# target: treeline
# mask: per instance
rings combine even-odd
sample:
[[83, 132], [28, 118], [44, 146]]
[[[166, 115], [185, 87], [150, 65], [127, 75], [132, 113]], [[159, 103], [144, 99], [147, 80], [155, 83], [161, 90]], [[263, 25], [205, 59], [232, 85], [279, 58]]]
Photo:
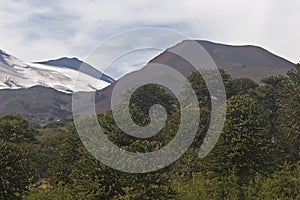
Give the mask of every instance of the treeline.
[[[209, 92], [203, 79], [197, 72], [190, 75], [189, 80], [197, 95], [201, 110], [200, 123], [196, 137], [188, 151], [178, 160], [169, 166], [158, 171], [144, 174], [133, 174], [117, 171], [102, 164], [90, 155], [82, 144], [78, 136], [74, 125], [68, 121], [55, 122], [43, 127], [33, 127], [25, 120], [17, 116], [7, 116], [0, 119], [0, 199], [137, 199], [287, 199], [300, 199], [300, 66], [296, 65], [296, 70], [287, 72], [287, 76], [277, 76], [267, 77], [258, 84], [251, 80], [243, 78], [234, 79], [224, 71], [220, 70], [226, 88], [227, 100], [227, 114], [224, 128], [216, 147], [203, 159], [198, 159], [198, 152], [209, 125], [211, 100]], [[111, 141], [128, 151], [143, 153], [160, 149], [171, 141], [179, 127], [180, 120], [179, 103], [169, 92], [158, 86], [152, 84], [141, 87], [131, 98], [130, 111], [136, 124], [145, 125], [151, 123], [148, 111], [153, 104], [160, 104], [166, 107], [168, 115], [165, 127], [156, 135], [148, 139], [138, 139], [127, 135], [120, 130], [114, 120], [111, 112], [99, 115], [99, 123]]]

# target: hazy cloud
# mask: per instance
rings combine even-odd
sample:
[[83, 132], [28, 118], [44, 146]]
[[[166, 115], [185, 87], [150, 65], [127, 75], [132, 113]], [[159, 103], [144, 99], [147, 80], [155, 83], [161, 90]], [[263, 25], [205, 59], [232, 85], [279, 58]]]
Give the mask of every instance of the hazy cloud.
[[[232, 44], [253, 44], [261, 46], [294, 62], [300, 61], [298, 40], [300, 35], [299, 23], [300, 15], [299, 9], [300, 1], [290, 0], [285, 1], [273, 0], [256, 0], [250, 1], [230, 0], [226, 1], [218, 0], [207, 1], [195, 0], [182, 1], [178, 0], [163, 1], [153, 0], [125, 0], [103, 1], [87, 0], [83, 1], [69, 0], [39, 1], [21, 0], [0, 1], [0, 27], [1, 31], [0, 38], [0, 48], [26, 61], [35, 61], [44, 60], [66, 56], [75, 56], [82, 59], [99, 43], [112, 35], [133, 28], [141, 28], [147, 26], [155, 26], [175, 29], [197, 39], [203, 39]], [[127, 62], [125, 69], [130, 70], [130, 59], [122, 59]], [[144, 60], [149, 60], [149, 56], [153, 56], [152, 52]], [[140, 57], [136, 63], [142, 63]], [[128, 39], [128, 45], [132, 42]]]

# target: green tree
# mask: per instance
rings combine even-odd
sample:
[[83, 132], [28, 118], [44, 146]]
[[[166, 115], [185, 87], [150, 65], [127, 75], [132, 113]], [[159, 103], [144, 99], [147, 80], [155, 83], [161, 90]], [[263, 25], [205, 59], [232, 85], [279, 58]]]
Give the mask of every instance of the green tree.
[[[212, 172], [221, 181], [232, 175], [236, 176], [237, 183], [239, 194], [239, 199], [245, 199], [243, 187], [258, 173], [264, 173], [268, 171], [272, 165], [272, 144], [269, 136], [265, 129], [266, 129], [266, 122], [263, 117], [261, 108], [255, 100], [247, 95], [237, 95], [229, 98], [227, 105], [227, 115], [225, 125], [220, 139], [217, 145], [210, 155], [205, 160], [208, 170]], [[226, 198], [225, 194], [228, 188], [224, 188], [219, 198]]]
[[106, 166], [95, 159], [88, 153], [77, 162], [77, 167], [73, 171], [71, 176], [74, 184], [71, 185], [73, 192], [74, 198], [81, 199], [131, 199], [135, 200], [144, 199], [171, 199], [175, 195], [170, 183], [170, 177], [164, 172], [158, 172], [143, 174], [135, 174], [120, 172]]
[[64, 133], [56, 135], [49, 140], [47, 148], [51, 148], [53, 154], [49, 163], [49, 167], [47, 172], [47, 176], [49, 177], [51, 183], [55, 185], [60, 184], [58, 183], [65, 184], [70, 183], [70, 175], [72, 171], [75, 167], [75, 162], [77, 162], [81, 156], [79, 152], [80, 148], [84, 148], [81, 143], [76, 131], [74, 125], [69, 125], [68, 130]]
[[261, 181], [261, 185], [259, 191], [255, 194], [257, 197], [257, 199], [285, 199], [289, 200], [300, 199], [300, 163], [292, 164], [285, 162], [284, 164], [280, 166], [280, 169], [276, 171], [268, 178], [263, 178]]
[[5, 142], [0, 140], [0, 184], [0, 199], [8, 199], [6, 200], [13, 199], [11, 200], [17, 199], [21, 199], [21, 196], [28, 190], [28, 186], [31, 182], [35, 180], [34, 178], [35, 174], [34, 166], [32, 160], [32, 149], [25, 145], [22, 145]]
[[300, 64], [296, 64], [296, 70], [292, 70], [287, 73], [288, 77], [287, 83], [285, 89], [285, 94], [280, 100], [280, 109], [278, 110], [279, 116], [278, 118], [279, 120], [281, 135], [281, 139], [284, 144], [285, 148], [284, 152], [285, 152], [284, 156], [288, 159], [294, 162], [298, 161], [300, 158]]
[[34, 137], [34, 131], [30, 126], [28, 121], [19, 116], [12, 116], [11, 115], [0, 118], [0, 140], [2, 140], [8, 142], [18, 143], [27, 142], [31, 142], [35, 140]]
[[[231, 85], [231, 77], [227, 72], [222, 69], [219, 69], [218, 73], [214, 70], [202, 70], [200, 75], [199, 71], [193, 72], [188, 78], [189, 83], [190, 82], [191, 86], [195, 92], [197, 96], [199, 104], [194, 106], [205, 107], [210, 108], [211, 100], [211, 98], [206, 83], [203, 78], [201, 74], [206, 74], [205, 75], [206, 77], [210, 79], [210, 83], [212, 88], [216, 82], [218, 86], [219, 78], [219, 73], [221, 76], [226, 90], [227, 96], [230, 91]], [[189, 98], [191, 94], [189, 90], [185, 89], [182, 95], [182, 96], [187, 98], [186, 102], [189, 102], [188, 98]]]
[[36, 181], [36, 170], [33, 169], [38, 165], [36, 165], [34, 157], [38, 151], [34, 149], [37, 146], [32, 143], [37, 141], [34, 136], [34, 130], [30, 126], [28, 122], [21, 117], [17, 116], [7, 116], [0, 118], [0, 170], [0, 199], [20, 199], [22, 195], [28, 190], [28, 186], [31, 182]]
[[230, 96], [241, 94], [239, 95], [249, 94], [249, 91], [254, 89], [258, 87], [259, 85], [254, 81], [250, 79], [246, 78], [238, 78], [236, 79], [232, 79], [230, 84], [227, 90], [228, 91], [227, 94], [228, 97], [232, 97]]
[[285, 159], [283, 154], [285, 148], [285, 144], [283, 142], [282, 138], [283, 132], [282, 134], [281, 124], [279, 120], [280, 112], [282, 105], [282, 100], [285, 99], [287, 83], [287, 78], [281, 75], [276, 76], [272, 76], [264, 78], [261, 82], [262, 84], [254, 90], [250, 91], [250, 95], [258, 101], [261, 106], [263, 110], [263, 115], [267, 122], [266, 130], [270, 135], [275, 148], [274, 150], [277, 155], [275, 159], [277, 163], [281, 163]]

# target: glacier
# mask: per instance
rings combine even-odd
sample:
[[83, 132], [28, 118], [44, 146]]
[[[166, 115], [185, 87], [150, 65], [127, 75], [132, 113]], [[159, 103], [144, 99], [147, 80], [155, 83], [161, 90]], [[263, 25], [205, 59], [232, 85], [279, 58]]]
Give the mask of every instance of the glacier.
[[102, 89], [110, 85], [111, 82], [103, 80], [89, 74], [82, 72], [78, 70], [60, 66], [49, 65], [29, 62], [25, 62], [1, 50], [0, 51], [0, 89], [12, 89], [29, 88], [35, 86], [41, 86], [53, 88], [57, 90], [62, 92], [69, 93], [83, 91], [93, 91]]

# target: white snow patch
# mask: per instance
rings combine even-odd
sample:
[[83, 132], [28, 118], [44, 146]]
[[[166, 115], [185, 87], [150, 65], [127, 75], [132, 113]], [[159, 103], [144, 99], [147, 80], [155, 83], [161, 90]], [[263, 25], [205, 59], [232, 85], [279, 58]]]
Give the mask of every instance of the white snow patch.
[[111, 84], [95, 78], [79, 71], [63, 67], [52, 66], [40, 64], [30, 63], [25, 63], [16, 58], [12, 56], [0, 55], [6, 63], [0, 63], [0, 89], [12, 89], [27, 88], [38, 85], [50, 87], [66, 93], [82, 91], [92, 91], [101, 89]]

